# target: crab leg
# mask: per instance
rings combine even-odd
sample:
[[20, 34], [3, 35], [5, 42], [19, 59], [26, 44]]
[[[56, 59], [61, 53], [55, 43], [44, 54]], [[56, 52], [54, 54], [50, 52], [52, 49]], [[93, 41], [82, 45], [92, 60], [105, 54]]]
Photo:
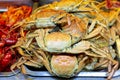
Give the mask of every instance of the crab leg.
[[42, 66], [42, 64], [38, 62], [34, 61], [35, 62], [31, 61], [27, 61], [23, 64], [30, 66], [38, 68], [41, 68]]
[[50, 65], [48, 64], [50, 64], [46, 56], [42, 57], [39, 55], [40, 54], [44, 54], [44, 52], [38, 52], [40, 53], [38, 54], [35, 50], [32, 50], [35, 55], [40, 59], [42, 60], [44, 65], [51, 74], [53, 74], [52, 70], [50, 69]]
[[63, 50], [63, 52], [72, 53], [76, 54], [77, 53], [81, 53], [86, 51], [84, 50], [88, 50], [90, 47], [91, 43], [88, 41], [80, 41], [80, 42], [76, 44], [71, 48], [71, 47]]
[[43, 29], [38, 29], [40, 30], [36, 30], [35, 33], [36, 33], [40, 36], [34, 38], [36, 39], [38, 46], [42, 49], [46, 49], [44, 44], [44, 40], [45, 32]]
[[98, 27], [94, 29], [96, 30], [93, 30], [90, 34], [86, 35], [85, 39], [88, 39], [94, 37], [100, 33], [103, 28], [102, 26], [98, 26]]
[[116, 63], [111, 70], [112, 71], [108, 73], [108, 75], [107, 80], [110, 80], [114, 74], [117, 69], [118, 69], [119, 63], [117, 61]]
[[120, 38], [116, 39], [117, 51], [118, 54], [117, 55], [120, 61], [120, 39], [118, 39]]
[[108, 63], [108, 60], [103, 60], [105, 61], [100, 62], [96, 64], [95, 64], [94, 68], [95, 68], [99, 67]]
[[102, 57], [106, 58], [114, 62], [115, 64], [116, 62], [112, 57], [111, 55], [104, 51], [98, 48], [95, 48], [95, 45], [94, 47], [92, 46], [91, 48], [94, 52]]
[[96, 57], [102, 57], [102, 56], [95, 53], [91, 51], [86, 51], [82, 52], [89, 56]]
[[21, 47], [17, 47], [17, 49], [20, 55], [25, 56], [31, 56], [26, 54], [25, 54]]
[[88, 56], [85, 57], [81, 60], [79, 61], [78, 66], [78, 70], [75, 72], [78, 73], [79, 72], [85, 67], [86, 63], [85, 61], [88, 60]]
[[21, 65], [21, 72], [24, 74], [28, 73], [26, 72], [26, 68], [25, 65]]
[[13, 48], [20, 47], [22, 45], [26, 42], [24, 37], [20, 37], [22, 38], [18, 38], [18, 40], [16, 44], [10, 47]]
[[11, 71], [15, 73], [14, 70], [15, 66], [16, 67], [20, 69], [21, 67], [20, 66], [24, 64], [26, 61], [24, 58], [25, 57], [21, 57], [18, 61], [19, 62], [17, 62], [10, 67]]

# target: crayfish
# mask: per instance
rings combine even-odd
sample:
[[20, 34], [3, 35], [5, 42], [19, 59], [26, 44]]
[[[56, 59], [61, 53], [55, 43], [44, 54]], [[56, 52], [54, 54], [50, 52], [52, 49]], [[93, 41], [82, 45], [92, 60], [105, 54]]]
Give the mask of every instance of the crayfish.
[[0, 66], [1, 64], [0, 68], [0, 72], [10, 71], [10, 66], [17, 61], [17, 59], [21, 56], [17, 55], [17, 51], [14, 50], [14, 52], [11, 48], [11, 46], [15, 44], [20, 36], [19, 31], [17, 29], [10, 32], [10, 28], [17, 22], [29, 16], [32, 10], [32, 8], [27, 6], [15, 7], [17, 6], [12, 6], [7, 9], [9, 10], [0, 14]]

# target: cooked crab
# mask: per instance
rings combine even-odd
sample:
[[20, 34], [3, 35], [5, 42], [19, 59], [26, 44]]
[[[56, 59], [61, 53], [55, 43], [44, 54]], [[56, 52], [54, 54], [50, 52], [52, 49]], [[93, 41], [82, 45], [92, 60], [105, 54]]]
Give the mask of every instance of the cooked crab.
[[[69, 53], [69, 54], [64, 53], [58, 54], [56, 53], [52, 54], [54, 53], [49, 53], [44, 51], [39, 48], [37, 48], [34, 46], [33, 45], [31, 51], [41, 60], [42, 60], [43, 63], [46, 68], [51, 74], [55, 76], [67, 78], [72, 77], [78, 74], [81, 70], [85, 69], [85, 68], [89, 70], [91, 69], [93, 70], [99, 68], [97, 69], [101, 68], [101, 69], [109, 67], [108, 68], [108, 73], [109, 71], [108, 79], [111, 79], [112, 75], [113, 77], [114, 72], [117, 68], [118, 66], [118, 62], [111, 60], [109, 58], [97, 56], [93, 54], [95, 53], [87, 51], [86, 52], [85, 54], [84, 52], [80, 54], [73, 54]], [[88, 54], [92, 54], [88, 56], [89, 55], [86, 55], [86, 53]], [[92, 62], [90, 60], [91, 58]], [[49, 57], [47, 56], [50, 55]], [[112, 67], [113, 65], [113, 69]], [[103, 62], [100, 62], [101, 61]], [[112, 62], [114, 63], [111, 63]]]
[[[29, 26], [31, 30], [33, 26], [34, 28], [34, 29], [29, 31], [27, 35], [26, 34], [26, 38], [30, 38], [31, 36], [36, 38], [36, 40], [41, 48], [45, 49], [45, 48], [47, 49], [44, 45], [48, 47], [49, 49], [49, 45], [52, 43], [50, 42], [49, 42], [52, 37], [54, 37], [52, 41], [57, 42], [55, 43], [54, 44], [53, 48], [55, 48], [58, 44], [58, 43], [63, 45], [59, 45], [58, 50], [56, 51], [62, 50], [73, 45], [74, 44], [78, 42], [85, 36], [87, 27], [86, 26], [85, 21], [81, 19], [76, 17], [73, 15], [67, 13], [63, 11], [51, 10], [51, 9], [49, 10], [44, 10], [40, 12], [40, 13], [36, 15], [33, 15], [31, 15], [36, 17], [35, 19], [34, 19], [24, 23], [17, 25], [18, 26]], [[41, 20], [46, 18], [46, 17], [51, 19], [47, 19], [50, 22], [54, 23], [54, 25], [51, 25], [46, 22], [46, 19], [45, 22], [45, 23], [43, 23], [41, 22], [40, 21], [42, 21], [44, 22], [44, 20]], [[34, 27], [38, 26], [41, 29], [37, 29]], [[57, 32], [56, 33], [55, 28], [59, 28]], [[33, 25], [35, 24], [35, 26], [29, 25], [30, 24], [34, 24]], [[51, 20], [52, 17], [56, 17], [52, 20]], [[63, 39], [63, 41], [59, 41], [61, 39]], [[51, 14], [47, 14], [50, 12], [51, 12]], [[45, 38], [45, 42], [44, 44], [44, 40]], [[40, 22], [37, 22], [36, 21], [38, 21], [39, 20], [39, 21]], [[58, 15], [57, 16], [57, 17], [54, 16]], [[29, 18], [32, 19], [32, 17]], [[38, 23], [39, 25], [39, 26], [37, 25]], [[55, 40], [57, 40], [57, 39], [58, 38], [58, 41]], [[62, 12], [63, 14], [60, 13]], [[45, 25], [47, 24], [48, 24], [49, 25]], [[37, 18], [36, 16], [37, 16], [38, 16]], [[34, 20], [35, 20], [35, 21], [34, 23]], [[33, 21], [33, 23], [31, 22]], [[58, 25], [60, 26], [57, 26]], [[58, 34], [58, 37], [57, 36]]]
[[[63, 18], [65, 18], [61, 20], [64, 21], [65, 20], [66, 22], [67, 17], [65, 17], [69, 14], [62, 10], [47, 9], [44, 10], [41, 10], [39, 13], [35, 13], [31, 15], [31, 16], [27, 18], [22, 20], [22, 21], [15, 24], [12, 28], [12, 29], [15, 28], [22, 26], [25, 30], [25, 28], [30, 28], [31, 30], [32, 26], [34, 28], [38, 28], [45, 27], [43, 28], [48, 27], [55, 27], [56, 26], [55, 22], [56, 23], [58, 22], [55, 20]], [[71, 16], [73, 16], [72, 14]], [[72, 19], [71, 17], [70, 19]]]
[[[87, 63], [86, 61], [88, 60], [88, 56], [83, 56], [85, 55], [79, 56], [79, 57], [75, 55], [65, 54], [54, 54], [52, 55], [48, 53], [46, 56], [46, 52], [37, 49], [33, 51], [34, 50], [32, 50], [35, 55], [42, 60], [44, 65], [49, 72], [53, 75], [58, 75], [56, 76], [62, 77], [69, 78], [74, 76], [82, 70]], [[47, 56], [50, 55], [52, 56], [48, 58]]]

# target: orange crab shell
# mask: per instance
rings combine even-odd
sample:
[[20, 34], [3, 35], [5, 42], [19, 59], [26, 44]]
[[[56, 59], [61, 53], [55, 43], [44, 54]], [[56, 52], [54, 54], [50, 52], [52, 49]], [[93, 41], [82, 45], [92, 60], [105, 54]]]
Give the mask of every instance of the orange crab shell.
[[52, 70], [57, 76], [61, 76], [64, 77], [62, 76], [66, 77], [73, 76], [74, 73], [78, 67], [77, 63], [78, 65], [78, 62], [76, 56], [68, 55], [53, 55], [51, 59], [51, 64]]

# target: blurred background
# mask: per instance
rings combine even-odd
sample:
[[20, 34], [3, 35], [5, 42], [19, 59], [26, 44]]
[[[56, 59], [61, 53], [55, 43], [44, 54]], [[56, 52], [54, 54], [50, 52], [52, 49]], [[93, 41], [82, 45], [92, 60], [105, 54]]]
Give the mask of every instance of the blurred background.
[[34, 10], [36, 7], [37, 9], [37, 7], [45, 4], [52, 3], [54, 1], [60, 1], [58, 0], [0, 0], [0, 11], [3, 12], [1, 11], [6, 11], [6, 9], [8, 6], [15, 5], [17, 6], [24, 5], [32, 6]]

